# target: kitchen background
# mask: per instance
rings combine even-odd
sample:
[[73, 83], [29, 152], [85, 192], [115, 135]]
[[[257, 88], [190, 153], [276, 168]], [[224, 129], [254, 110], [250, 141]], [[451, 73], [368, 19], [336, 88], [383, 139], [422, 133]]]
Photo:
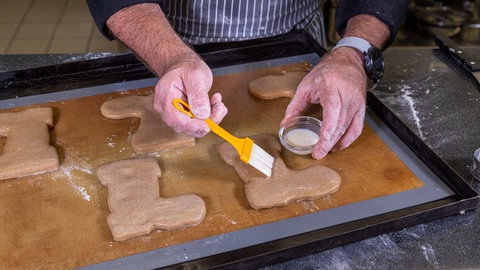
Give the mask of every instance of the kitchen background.
[[126, 50], [119, 42], [115, 41], [110, 42], [99, 33], [91, 17], [85, 0], [0, 0], [0, 53], [5, 54], [32, 54], [55, 53], [77, 53], [100, 52], [125, 52]]
[[[97, 30], [89, 13], [85, 0], [0, 0], [0, 54], [28, 54], [110, 52], [119, 53], [128, 51], [123, 45], [116, 41], [108, 41]], [[393, 46], [429, 46], [434, 45], [432, 35], [439, 33], [447, 34], [460, 44], [467, 45], [480, 45], [480, 0], [446, 0], [440, 1], [418, 0], [412, 0], [409, 9], [404, 25], [394, 42]], [[337, 0], [327, 0], [324, 10], [329, 43], [334, 44], [338, 38], [333, 28], [333, 16]]]

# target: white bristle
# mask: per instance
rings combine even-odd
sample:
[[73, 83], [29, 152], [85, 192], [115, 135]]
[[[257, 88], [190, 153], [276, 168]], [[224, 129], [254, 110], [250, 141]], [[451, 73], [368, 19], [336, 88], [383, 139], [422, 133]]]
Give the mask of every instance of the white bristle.
[[253, 145], [250, 156], [249, 163], [251, 165], [269, 177], [271, 176], [274, 161], [274, 157], [269, 154], [264, 150], [262, 148], [255, 144], [253, 144]]

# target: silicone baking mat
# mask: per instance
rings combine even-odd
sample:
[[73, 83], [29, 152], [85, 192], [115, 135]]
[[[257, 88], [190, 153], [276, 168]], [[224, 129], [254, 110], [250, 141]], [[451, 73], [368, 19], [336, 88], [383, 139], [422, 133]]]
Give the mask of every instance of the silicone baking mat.
[[[333, 195], [313, 201], [296, 202], [283, 207], [255, 211], [249, 206], [244, 193], [244, 185], [232, 168], [223, 162], [216, 151], [215, 146], [223, 141], [212, 133], [197, 140], [195, 147], [168, 150], [148, 155], [157, 158], [163, 174], [159, 180], [161, 197], [168, 197], [192, 193], [200, 196], [206, 202], [207, 214], [201, 225], [174, 231], [157, 230], [145, 236], [119, 242], [114, 241], [106, 222], [108, 211], [106, 187], [102, 186], [95, 175], [95, 169], [105, 163], [122, 159], [141, 157], [132, 151], [129, 140], [139, 124], [139, 119], [110, 120], [101, 116], [99, 108], [106, 100], [129, 95], [144, 95], [152, 92], [154, 87], [128, 88], [119, 84], [95, 88], [107, 93], [6, 109], [0, 112], [22, 110], [30, 107], [49, 106], [54, 109], [55, 126], [51, 130], [52, 143], [59, 154], [61, 165], [57, 171], [16, 179], [0, 181], [1, 225], [0, 268], [47, 269], [66, 269], [96, 264], [157, 250], [154, 264], [159, 267], [193, 259], [198, 256], [220, 253], [224, 250], [238, 248], [234, 243], [224, 248], [229, 234], [241, 233], [276, 225], [283, 221], [298, 221], [317, 213], [331, 217], [324, 219], [325, 224], [313, 224], [298, 226], [298, 230], [309, 230], [309, 226], [325, 226], [357, 217], [348, 211], [348, 206], [360, 206], [365, 216], [388, 210], [382, 209], [382, 200], [391, 197], [400, 209], [405, 200], [394, 196], [425, 188], [425, 181], [398, 156], [397, 149], [393, 149], [377, 134], [376, 121], [368, 120], [360, 138], [347, 149], [328, 155], [325, 159], [317, 161], [308, 156], [297, 156], [285, 151], [281, 155], [291, 169], [301, 169], [314, 164], [324, 165], [337, 171], [342, 178], [341, 189]], [[222, 92], [230, 113], [220, 125], [237, 136], [251, 136], [257, 134], [276, 134], [285, 109], [289, 102], [288, 98], [266, 101], [249, 96], [248, 83], [255, 78], [305, 68], [305, 62], [271, 66], [270, 62], [217, 70], [211, 92]], [[307, 113], [321, 118], [320, 108], [312, 107]], [[191, 250], [190, 243], [197, 243], [202, 252]], [[265, 241], [285, 236], [285, 234], [267, 236]], [[441, 190], [433, 196], [447, 196], [449, 192]], [[336, 208], [344, 211], [345, 218], [339, 218]], [[249, 244], [238, 240], [239, 246]], [[286, 234], [295, 234], [299, 231], [290, 231]], [[260, 242], [266, 236], [258, 236]], [[5, 144], [5, 138], [0, 143]]]

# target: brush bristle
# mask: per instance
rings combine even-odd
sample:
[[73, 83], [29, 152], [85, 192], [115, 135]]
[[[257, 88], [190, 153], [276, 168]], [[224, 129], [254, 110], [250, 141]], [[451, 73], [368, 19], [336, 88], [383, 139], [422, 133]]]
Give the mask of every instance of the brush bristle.
[[274, 157], [269, 154], [264, 150], [262, 148], [255, 144], [254, 143], [251, 151], [250, 158], [248, 163], [269, 177], [271, 176], [274, 161]]

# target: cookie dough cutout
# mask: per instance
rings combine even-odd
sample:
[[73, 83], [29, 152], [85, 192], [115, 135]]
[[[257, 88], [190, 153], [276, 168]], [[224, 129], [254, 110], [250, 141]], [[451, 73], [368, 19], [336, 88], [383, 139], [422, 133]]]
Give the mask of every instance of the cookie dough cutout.
[[155, 229], [172, 230], [198, 225], [204, 218], [206, 214], [206, 209], [204, 201], [198, 195], [190, 194], [167, 198], [160, 198], [158, 178], [162, 176], [158, 161], [154, 158], [134, 159], [122, 160], [102, 165], [97, 169], [96, 174], [101, 183], [108, 188], [108, 204], [110, 213], [106, 219], [115, 241], [121, 241], [148, 234]]
[[130, 96], [117, 98], [104, 102], [101, 107], [101, 112], [104, 117], [111, 119], [123, 119], [133, 117], [140, 118], [140, 124], [137, 130], [131, 137], [131, 144], [134, 151], [138, 154], [151, 153], [174, 148], [194, 146], [196, 138], [175, 132], [174, 130], [164, 123], [159, 114], [153, 109], [153, 95], [147, 96]]
[[5, 143], [3, 150], [0, 154], [0, 180], [18, 178], [59, 169], [59, 160], [56, 150], [50, 143], [49, 127], [53, 127], [53, 110], [49, 107], [42, 107], [40, 108], [33, 108], [18, 112], [9, 112], [0, 114], [0, 137], [6, 137]]
[[229, 165], [233, 166], [236, 172], [245, 183], [245, 189], [246, 197], [251, 207], [255, 209], [269, 208], [286, 205], [291, 202], [305, 200], [315, 200], [336, 192], [340, 188], [341, 182], [341, 178], [339, 174], [333, 170], [324, 166], [316, 165], [300, 170], [289, 170], [280, 156], [281, 146], [276, 136], [270, 135], [257, 135], [251, 137], [255, 143], [274, 156], [275, 160], [272, 172], [272, 176], [268, 178], [251, 166], [246, 164], [239, 159], [238, 155], [232, 146], [227, 143], [223, 143], [216, 148], [224, 161]]
[[270, 75], [258, 78], [250, 82], [249, 86], [249, 90], [250, 94], [260, 99], [269, 100], [285, 97], [291, 98], [295, 95], [296, 89], [299, 84], [307, 74], [307, 71], [294, 71], [279, 75]]

